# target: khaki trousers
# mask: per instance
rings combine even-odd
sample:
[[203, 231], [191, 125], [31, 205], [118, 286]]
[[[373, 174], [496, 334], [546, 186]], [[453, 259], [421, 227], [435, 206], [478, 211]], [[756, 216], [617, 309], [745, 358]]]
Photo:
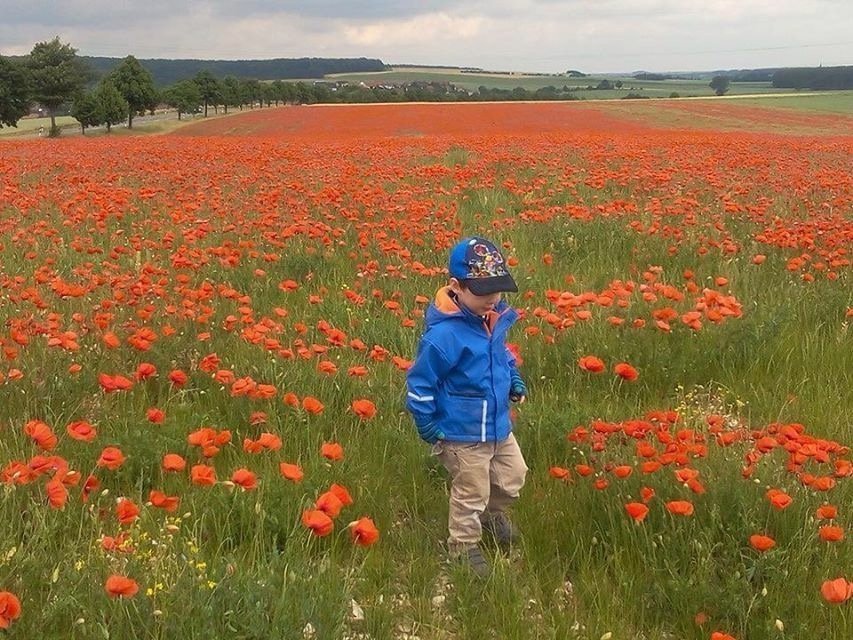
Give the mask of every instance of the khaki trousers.
[[448, 526], [449, 530], [448, 549], [452, 553], [461, 551], [480, 542], [482, 535], [482, 521], [503, 513], [518, 497], [528, 469], [514, 435], [510, 434], [505, 440], [498, 442], [475, 443], [440, 441], [433, 446], [433, 452], [448, 471], [451, 477]]

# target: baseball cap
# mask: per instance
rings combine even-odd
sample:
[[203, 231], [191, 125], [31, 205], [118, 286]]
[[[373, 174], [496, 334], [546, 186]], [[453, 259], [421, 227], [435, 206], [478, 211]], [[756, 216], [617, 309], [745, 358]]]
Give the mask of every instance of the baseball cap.
[[493, 243], [481, 237], [474, 236], [464, 239], [454, 246], [450, 253], [449, 264], [449, 272], [452, 277], [464, 282], [471, 292], [477, 295], [486, 295], [498, 292], [518, 292], [518, 286], [508, 271], [504, 257]]

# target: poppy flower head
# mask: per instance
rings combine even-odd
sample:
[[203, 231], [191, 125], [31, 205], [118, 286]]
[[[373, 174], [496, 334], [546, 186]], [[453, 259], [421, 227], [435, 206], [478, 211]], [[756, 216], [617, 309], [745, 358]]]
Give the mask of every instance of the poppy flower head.
[[325, 458], [332, 461], [339, 461], [344, 459], [344, 451], [342, 446], [336, 442], [324, 442], [321, 447], [321, 455]]
[[641, 522], [645, 519], [649, 512], [649, 508], [643, 503], [632, 502], [625, 505], [626, 512], [637, 523]]
[[303, 478], [304, 474], [302, 470], [298, 465], [285, 462], [281, 462], [279, 466], [280, 474], [286, 479], [296, 483], [300, 482]]
[[591, 355], [587, 355], [580, 358], [577, 365], [583, 370], [595, 374], [603, 372], [606, 368], [604, 362], [598, 357]]
[[823, 582], [820, 589], [822, 597], [829, 603], [834, 604], [840, 604], [845, 602], [853, 597], [853, 583], [842, 577]]
[[17, 596], [10, 592], [6, 591], [0, 591], [0, 628], [4, 629], [8, 629], [12, 623], [21, 616], [21, 604]]
[[762, 553], [772, 549], [776, 544], [775, 540], [767, 536], [759, 534], [752, 534], [749, 539], [750, 544], [753, 548]]
[[363, 517], [349, 524], [349, 530], [352, 541], [356, 544], [363, 547], [372, 546], [379, 538], [380, 534], [373, 521], [367, 517]]
[[351, 407], [354, 413], [362, 420], [368, 420], [372, 418], [376, 415], [377, 411], [375, 404], [371, 401], [367, 399], [357, 399], [352, 402]]
[[316, 510], [307, 510], [303, 512], [302, 519], [302, 523], [306, 528], [310, 529], [313, 534], [319, 537], [328, 536], [332, 531], [334, 527], [334, 522], [324, 511]]
[[139, 587], [136, 581], [128, 577], [114, 574], [107, 578], [105, 585], [105, 590], [111, 598], [126, 598], [133, 597], [138, 592]]

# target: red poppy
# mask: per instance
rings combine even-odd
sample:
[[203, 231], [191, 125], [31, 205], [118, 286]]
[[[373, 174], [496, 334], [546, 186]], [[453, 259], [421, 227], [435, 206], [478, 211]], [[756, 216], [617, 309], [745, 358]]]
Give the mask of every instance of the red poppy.
[[154, 424], [162, 424], [165, 419], [165, 412], [158, 408], [153, 407], [146, 410], [146, 417], [148, 421]]
[[50, 503], [51, 508], [58, 509], [64, 508], [68, 496], [68, 492], [65, 485], [59, 480], [53, 479], [46, 484], [46, 489], [49, 505]]
[[770, 489], [765, 493], [774, 509], [783, 510], [792, 504], [793, 500], [789, 495], [782, 491], [777, 489]]
[[634, 381], [638, 379], [639, 375], [638, 371], [628, 363], [620, 362], [614, 366], [613, 372], [621, 378], [628, 381]]
[[120, 449], [116, 447], [107, 447], [103, 449], [97, 462], [97, 466], [111, 470], [116, 470], [122, 466], [126, 458]]
[[258, 484], [256, 475], [248, 469], [241, 468], [234, 471], [230, 480], [245, 490], [253, 490], [257, 488]]
[[163, 456], [162, 463], [163, 469], [168, 472], [178, 472], [183, 471], [186, 467], [186, 460], [180, 455], [172, 453], [168, 453]]
[[577, 365], [582, 369], [591, 373], [602, 373], [606, 368], [604, 363], [599, 357], [588, 355], [580, 358]]
[[344, 457], [343, 447], [339, 443], [333, 442], [324, 442], [321, 447], [321, 454], [323, 457], [333, 461], [341, 461]]
[[126, 598], [133, 597], [138, 592], [139, 587], [135, 580], [124, 576], [114, 574], [107, 578], [105, 585], [105, 589], [108, 595], [113, 598], [117, 597]]
[[75, 421], [68, 424], [65, 430], [72, 439], [85, 442], [91, 442], [96, 438], [97, 434], [95, 427], [86, 421]]
[[645, 519], [649, 512], [649, 508], [643, 503], [632, 502], [626, 504], [625, 508], [629, 516], [637, 522], [641, 522]]
[[152, 377], [157, 374], [157, 369], [153, 364], [149, 363], [141, 363], [137, 368], [135, 376], [138, 381], [143, 381]]
[[149, 500], [154, 507], [161, 508], [168, 512], [172, 512], [176, 511], [180, 503], [180, 498], [176, 496], [167, 496], [164, 492], [156, 490], [151, 490], [149, 496]]
[[694, 512], [694, 505], [688, 501], [671, 501], [666, 503], [666, 509], [671, 513], [675, 515], [688, 516], [692, 515]]
[[302, 516], [302, 524], [311, 530], [314, 535], [321, 537], [329, 535], [332, 531], [334, 527], [334, 522], [327, 514], [319, 510], [305, 510]]
[[311, 396], [306, 396], [302, 401], [302, 408], [308, 413], [314, 415], [318, 415], [322, 413], [324, 409], [324, 405], [320, 401], [315, 398]]
[[88, 502], [89, 496], [92, 492], [97, 490], [100, 486], [100, 482], [95, 476], [89, 475], [83, 485], [82, 492], [82, 499], [84, 503]]
[[337, 483], [333, 483], [329, 488], [329, 492], [333, 493], [341, 502], [343, 506], [347, 506], [352, 505], [354, 501], [346, 487]]
[[112, 375], [101, 373], [98, 377], [99, 383], [105, 393], [111, 393], [117, 391], [126, 391], [132, 389], [133, 385], [133, 382], [127, 378], [121, 375]]
[[304, 475], [302, 470], [298, 465], [284, 462], [281, 462], [279, 466], [280, 472], [283, 477], [294, 482], [299, 482], [303, 479]]
[[6, 591], [0, 591], [0, 628], [5, 629], [9, 628], [12, 622], [19, 618], [21, 613], [21, 604], [18, 598], [13, 593]]
[[549, 470], [549, 475], [553, 478], [561, 480], [566, 480], [570, 478], [570, 470], [568, 469], [557, 466], [552, 466]]
[[843, 527], [831, 525], [827, 525], [819, 527], [819, 536], [822, 541], [829, 542], [838, 542], [843, 540], [844, 536], [844, 532]]
[[171, 383], [175, 386], [179, 388], [185, 386], [189, 379], [186, 373], [181, 370], [174, 370], [169, 373], [168, 378]]
[[340, 513], [344, 505], [338, 496], [334, 492], [328, 491], [319, 496], [314, 505], [314, 508], [325, 513], [332, 518], [336, 518]]
[[833, 505], [826, 504], [821, 506], [817, 509], [816, 514], [817, 519], [835, 519], [837, 516], [837, 507]]
[[40, 448], [46, 451], [52, 450], [56, 445], [58, 441], [57, 437], [46, 423], [38, 420], [30, 420], [25, 424], [24, 429], [25, 434], [31, 438]]
[[136, 520], [141, 512], [139, 508], [132, 500], [125, 498], [119, 498], [116, 505], [116, 515], [119, 522], [124, 525], [130, 524]]
[[367, 517], [363, 517], [358, 520], [349, 524], [349, 529], [351, 538], [355, 544], [365, 547], [372, 545], [379, 539], [380, 534], [373, 521]]
[[203, 464], [195, 465], [191, 468], [191, 483], [201, 486], [211, 486], [217, 483], [216, 476], [214, 468]]
[[354, 413], [362, 420], [367, 420], [375, 416], [377, 411], [375, 404], [371, 401], [367, 399], [357, 399], [352, 402], [351, 406]]
[[821, 594], [826, 601], [833, 604], [840, 604], [853, 597], [853, 582], [849, 582], [845, 577], [840, 577], [835, 579], [824, 581], [821, 586]]
[[758, 551], [763, 553], [774, 547], [777, 543], [770, 537], [759, 534], [750, 535], [749, 541], [751, 546]]

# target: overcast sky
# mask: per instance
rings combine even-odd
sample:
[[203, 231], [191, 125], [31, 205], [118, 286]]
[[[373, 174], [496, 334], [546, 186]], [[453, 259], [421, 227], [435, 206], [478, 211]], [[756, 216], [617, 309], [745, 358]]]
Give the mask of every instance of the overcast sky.
[[375, 0], [368, 2], [349, 0], [137, 0], [130, 2], [123, 0], [0, 0], [0, 54], [26, 54], [35, 43], [58, 36], [83, 55], [148, 58], [261, 59], [284, 57], [369, 57], [392, 63], [474, 66], [492, 70], [558, 72], [573, 69], [589, 72], [706, 70], [746, 68], [853, 64], [853, 0]]

